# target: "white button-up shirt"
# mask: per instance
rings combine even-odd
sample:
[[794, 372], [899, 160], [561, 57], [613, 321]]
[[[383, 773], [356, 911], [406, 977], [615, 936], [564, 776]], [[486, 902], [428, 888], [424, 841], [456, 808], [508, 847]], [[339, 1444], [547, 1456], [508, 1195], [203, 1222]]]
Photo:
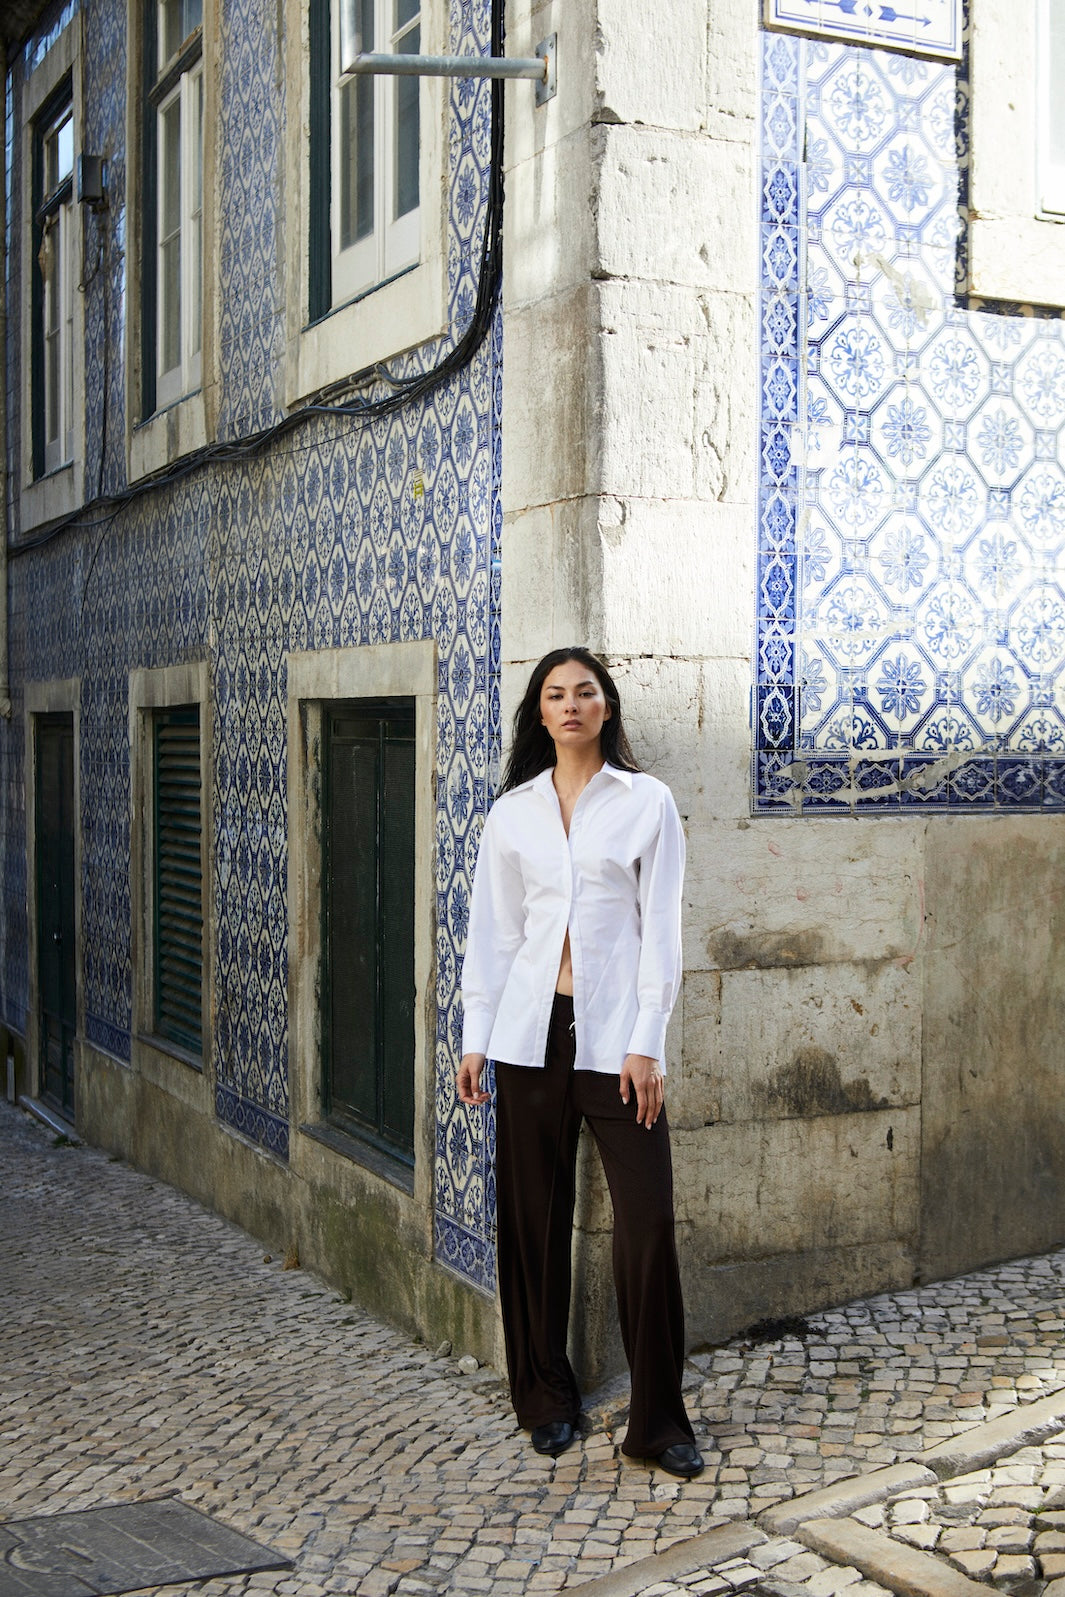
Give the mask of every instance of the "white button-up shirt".
[[568, 929], [573, 967], [576, 1068], [618, 1075], [629, 1052], [663, 1060], [666, 1027], [682, 981], [681, 908], [685, 846], [682, 825], [669, 789], [654, 777], [605, 765], [589, 782], [576, 801], [567, 838], [551, 768], [499, 798], [487, 818], [476, 868], [462, 980], [464, 1050], [518, 1065], [543, 1066], [557, 975]]

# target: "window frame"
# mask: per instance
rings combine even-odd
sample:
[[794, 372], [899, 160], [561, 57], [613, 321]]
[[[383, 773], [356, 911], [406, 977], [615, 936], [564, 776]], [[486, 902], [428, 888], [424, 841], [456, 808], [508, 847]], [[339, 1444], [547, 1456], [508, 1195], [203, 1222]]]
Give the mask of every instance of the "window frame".
[[[289, 947], [289, 1001], [290, 1163], [296, 1173], [308, 1179], [330, 1180], [347, 1189], [353, 1180], [383, 1183], [402, 1210], [412, 1234], [421, 1234], [427, 1257], [432, 1249], [434, 1103], [436, 1059], [435, 992], [436, 900], [434, 874], [436, 733], [438, 680], [436, 646], [432, 640], [290, 653], [288, 665], [288, 728], [289, 924], [300, 931]], [[414, 943], [414, 1161], [412, 1166], [329, 1123], [323, 1093], [323, 872], [322, 771], [323, 723], [329, 709], [352, 701], [413, 697], [415, 704]]]
[[41, 242], [35, 197], [37, 191], [38, 131], [69, 95], [72, 109], [75, 164], [85, 120], [81, 77], [83, 21], [80, 11], [69, 23], [22, 85], [21, 102], [14, 107], [22, 133], [21, 195], [19, 268], [22, 348], [20, 398], [21, 417], [16, 474], [19, 531], [25, 533], [46, 522], [76, 510], [85, 497], [85, 297], [74, 286], [80, 276], [84, 233], [84, 213], [71, 194], [70, 208], [71, 317], [69, 327], [69, 375], [72, 400], [69, 448], [59, 451], [68, 458], [44, 457], [43, 412], [39, 423], [34, 413], [43, 402], [43, 348], [37, 336], [37, 317], [43, 313], [37, 257]]
[[[449, 91], [446, 79], [420, 79], [419, 225], [420, 243], [417, 262], [371, 286], [344, 304], [332, 304], [330, 244], [327, 224], [331, 205], [331, 161], [319, 158], [331, 139], [328, 86], [330, 53], [329, 0], [285, 0], [288, 37], [301, 40], [302, 49], [288, 51], [286, 91], [292, 114], [286, 119], [285, 170], [288, 197], [285, 270], [288, 281], [299, 288], [286, 299], [285, 401], [290, 407], [366, 369], [443, 335], [447, 330], [446, 168]], [[422, 50], [439, 53], [447, 48], [447, 8], [423, 5], [421, 13]]]
[[[67, 77], [34, 119], [34, 265], [33, 349], [34, 399], [32, 411], [34, 476], [37, 480], [71, 463], [74, 456], [74, 279], [77, 274], [80, 217], [74, 199], [74, 112], [72, 84]], [[51, 185], [47, 171], [49, 143], [69, 124], [71, 153], [69, 169]], [[50, 234], [55, 235], [52, 247], [56, 283], [40, 261]], [[49, 346], [53, 343], [57, 350], [57, 374], [53, 380]], [[50, 437], [50, 416], [54, 403], [58, 424], [55, 434]], [[54, 315], [57, 296], [59, 315]]]
[[202, 74], [202, 274], [201, 348], [196, 386], [172, 398], [165, 388], [161, 399], [155, 374], [155, 347], [158, 337], [158, 305], [155, 291], [158, 201], [154, 130], [158, 99], [171, 91], [181, 70], [198, 54], [196, 44], [176, 49], [165, 74], [158, 71], [158, 0], [127, 0], [127, 57], [126, 148], [129, 153], [128, 192], [138, 198], [129, 205], [127, 259], [128, 314], [125, 319], [126, 449], [129, 481], [136, 483], [206, 445], [217, 432], [218, 382], [216, 369], [218, 285], [210, 264], [217, 260], [217, 194], [218, 20], [215, 0], [203, 0], [198, 51]]
[[1040, 148], [1041, 141], [1040, 88], [1044, 69], [1040, 62], [1040, 15], [1044, 5], [1003, 8], [991, 0], [971, 0], [971, 154], [969, 210], [969, 292], [982, 298], [1042, 306], [1060, 306], [1065, 303], [1065, 216], [1044, 210], [1041, 197]]
[[[321, 314], [363, 296], [418, 263], [420, 252], [420, 202], [403, 214], [396, 215], [397, 168], [396, 147], [399, 135], [399, 104], [404, 85], [417, 85], [420, 130], [423, 80], [396, 77], [386, 74], [351, 78], [340, 84], [340, 42], [339, 11], [343, 0], [329, 0], [330, 79], [329, 132], [330, 191], [327, 224], [330, 237], [330, 301], [320, 307]], [[344, 111], [360, 94], [369, 97], [373, 133], [369, 232], [343, 245], [344, 176], [340, 156], [344, 134]], [[405, 24], [393, 17], [400, 0], [360, 0], [374, 9], [375, 36], [369, 48], [385, 53], [403, 53], [409, 43], [417, 54], [421, 23], [420, 6]]]
[[[1060, 89], [1055, 97], [1052, 70], [1054, 59], [1051, 41], [1051, 6], [1057, 6], [1062, 33], [1060, 43], [1061, 54], [1065, 58], [1065, 7], [1060, 0], [1038, 0], [1037, 30], [1038, 94], [1037, 149], [1039, 216], [1050, 220], [1065, 221], [1065, 156], [1056, 162], [1051, 158], [1052, 132], [1051, 119], [1055, 111], [1065, 124], [1065, 98]], [[1065, 125], [1059, 130], [1059, 139], [1065, 144]]]
[[[203, 176], [204, 162], [204, 20], [191, 30], [168, 60], [160, 61], [159, 13], [164, 0], [145, 0], [143, 41], [144, 75], [142, 153], [144, 248], [142, 258], [143, 284], [141, 336], [141, 420], [145, 420], [200, 390], [202, 383], [204, 284]], [[164, 367], [165, 270], [163, 266], [165, 182], [162, 166], [164, 115], [176, 104], [179, 109], [179, 242], [187, 239], [194, 213], [195, 184], [190, 181], [189, 166], [199, 173], [199, 259], [193, 259], [194, 251], [179, 247], [179, 351], [177, 363]], [[199, 99], [198, 127], [194, 129], [191, 103], [195, 92]], [[199, 305], [199, 318], [193, 318], [192, 304]]]

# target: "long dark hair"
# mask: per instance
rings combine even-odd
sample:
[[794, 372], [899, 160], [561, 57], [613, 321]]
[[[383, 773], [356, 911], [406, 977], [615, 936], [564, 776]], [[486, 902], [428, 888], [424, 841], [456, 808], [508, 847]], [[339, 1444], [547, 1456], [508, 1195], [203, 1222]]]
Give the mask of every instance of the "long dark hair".
[[540, 696], [546, 677], [558, 666], [574, 660], [589, 668], [598, 680], [611, 711], [601, 730], [601, 748], [605, 760], [616, 767], [634, 772], [640, 769], [632, 753], [624, 727], [618, 690], [606, 667], [598, 657], [582, 645], [552, 650], [541, 659], [532, 672], [524, 696], [515, 715], [512, 747], [499, 791], [503, 793], [529, 780], [557, 762], [554, 743], [541, 721]]

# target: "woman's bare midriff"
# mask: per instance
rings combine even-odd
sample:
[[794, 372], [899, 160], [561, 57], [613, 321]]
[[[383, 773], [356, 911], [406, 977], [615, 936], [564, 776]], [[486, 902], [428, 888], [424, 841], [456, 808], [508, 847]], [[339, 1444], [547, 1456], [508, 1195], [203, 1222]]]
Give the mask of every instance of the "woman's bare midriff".
[[567, 930], [555, 987], [556, 992], [568, 996], [573, 996], [574, 990], [574, 985], [569, 934]]

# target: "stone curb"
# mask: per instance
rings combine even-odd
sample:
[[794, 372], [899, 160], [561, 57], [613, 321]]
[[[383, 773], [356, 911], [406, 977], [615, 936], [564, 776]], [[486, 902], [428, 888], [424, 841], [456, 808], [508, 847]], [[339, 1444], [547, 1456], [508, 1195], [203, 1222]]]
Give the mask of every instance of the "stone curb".
[[1007, 1414], [986, 1422], [914, 1456], [912, 1461], [928, 1466], [942, 1480], [970, 1473], [1024, 1447], [1043, 1440], [1065, 1428], [1065, 1388], [1028, 1404], [1022, 1405]]
[[988, 1597], [989, 1586], [973, 1581], [939, 1559], [848, 1518], [807, 1521], [796, 1530], [796, 1537], [813, 1551], [835, 1563], [854, 1567], [867, 1577], [903, 1597]]
[[843, 1480], [830, 1486], [778, 1504], [767, 1510], [760, 1516], [761, 1522], [771, 1534], [789, 1535], [806, 1521], [839, 1518], [861, 1508], [881, 1501], [891, 1495], [933, 1484], [937, 1478], [932, 1470], [916, 1462], [909, 1462]]
[[896, 1494], [972, 1472], [1065, 1429], [1065, 1389], [1060, 1390], [914, 1455], [901, 1464], [845, 1480], [834, 1485], [779, 1504], [763, 1513], [761, 1522], [771, 1534], [792, 1534], [805, 1520], [837, 1518]]
[[687, 1575], [706, 1565], [717, 1564], [743, 1555], [753, 1547], [767, 1541], [766, 1535], [748, 1520], [720, 1526], [675, 1544], [661, 1553], [653, 1554], [586, 1582], [566, 1588], [567, 1592], [581, 1593], [588, 1597], [636, 1597], [650, 1585]]
[[903, 1463], [850, 1478], [767, 1509], [760, 1517], [764, 1532], [748, 1521], [722, 1526], [683, 1541], [664, 1551], [572, 1588], [591, 1597], [637, 1597], [647, 1585], [687, 1575], [702, 1567], [740, 1556], [772, 1535], [792, 1536], [831, 1561], [850, 1565], [903, 1597], [987, 1597], [988, 1585], [973, 1581], [939, 1559], [864, 1526], [848, 1516], [856, 1510], [885, 1500], [889, 1497], [970, 1472], [1065, 1429], [1065, 1392], [1065, 1388], [913, 1456]]

